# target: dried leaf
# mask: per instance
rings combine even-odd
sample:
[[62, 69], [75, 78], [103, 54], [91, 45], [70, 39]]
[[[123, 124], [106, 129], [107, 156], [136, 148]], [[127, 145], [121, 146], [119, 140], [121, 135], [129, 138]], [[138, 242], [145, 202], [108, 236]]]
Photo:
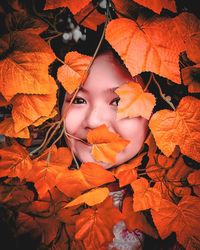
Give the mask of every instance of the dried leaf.
[[56, 186], [65, 194], [69, 197], [76, 197], [86, 190], [103, 185], [103, 184], [115, 181], [115, 179], [112, 173], [106, 170], [101, 166], [94, 163], [88, 163], [90, 162], [86, 163], [83, 163], [81, 166], [79, 170], [66, 170], [65, 172], [61, 173], [57, 176], [56, 182]]
[[199, 222], [200, 212], [200, 202], [199, 198], [191, 196], [184, 196], [181, 200], [177, 205], [167, 200], [162, 200], [160, 205], [160, 209], [157, 211], [153, 210], [151, 211], [153, 218], [155, 224], [162, 239], [166, 238], [168, 236], [175, 231], [178, 242], [186, 249], [198, 249], [200, 246], [199, 238], [200, 230]]
[[115, 177], [119, 179], [120, 188], [121, 187], [130, 184], [132, 182], [137, 179], [137, 172], [135, 168], [136, 168], [140, 165], [141, 165], [142, 160], [145, 153], [142, 154], [136, 157], [128, 163], [126, 164], [120, 165], [114, 172]]
[[148, 0], [133, 0], [139, 4], [152, 10], [156, 13], [159, 14], [161, 13], [162, 9], [167, 9], [173, 12], [176, 12], [176, 4], [175, 0], [157, 0], [149, 2]]
[[149, 183], [148, 183], [147, 179], [146, 179], [142, 177], [132, 182], [131, 185], [134, 191], [133, 200], [133, 208], [135, 212], [148, 209], [151, 208], [155, 210], [156, 210], [159, 208], [161, 200], [161, 194], [159, 190], [157, 188], [153, 187], [149, 187]]
[[200, 118], [199, 105], [199, 99], [189, 96], [187, 96], [182, 98], [176, 110], [177, 111], [163, 110], [159, 111], [154, 114], [149, 122], [149, 126], [156, 141], [157, 145], [160, 149], [166, 156], [170, 156], [173, 152], [177, 144], [180, 148], [181, 152], [186, 155], [197, 161], [200, 161], [200, 137], [199, 122]]
[[34, 182], [35, 186], [40, 197], [44, 197], [44, 196], [48, 190], [52, 189], [56, 184], [56, 178], [59, 173], [65, 171], [72, 161], [72, 156], [68, 148], [64, 147], [59, 148], [57, 149], [55, 145], [45, 151], [41, 156], [33, 160], [33, 166], [32, 171], [29, 172], [29, 181], [30, 181]]
[[0, 166], [0, 176], [3, 177], [3, 176], [16, 177], [20, 178], [21, 180], [24, 179], [32, 168], [32, 163], [29, 157], [29, 152], [24, 148], [15, 142], [12, 146], [1, 149], [0, 150], [0, 160], [1, 158]]
[[129, 231], [132, 231], [137, 229], [148, 235], [152, 236], [152, 237], [157, 239], [158, 238], [158, 234], [156, 230], [147, 220], [144, 214], [140, 212], [134, 212], [133, 209], [133, 202], [131, 197], [126, 197], [123, 202], [123, 212], [122, 212], [125, 218], [124, 220]]
[[69, 94], [73, 93], [74, 91], [84, 80], [87, 75], [87, 70], [90, 63], [92, 59], [92, 57], [86, 56], [74, 51], [75, 52], [69, 52], [65, 57], [65, 65], [61, 66], [58, 70], [58, 79]]
[[87, 139], [90, 144], [93, 144], [92, 149], [92, 156], [93, 156], [95, 160], [110, 163], [115, 163], [115, 159], [117, 154], [118, 153], [125, 149], [129, 142], [128, 140], [124, 139], [117, 134], [109, 131], [106, 125], [102, 125], [98, 127], [89, 131], [87, 135]]
[[12, 118], [8, 118], [4, 119], [1, 123], [0, 121], [0, 134], [2, 134], [9, 137], [22, 138], [30, 138], [30, 134], [28, 129], [27, 127], [17, 132], [15, 132], [15, 127], [14, 129], [15, 124]]
[[153, 107], [155, 106], [156, 100], [153, 94], [144, 92], [140, 84], [133, 82], [129, 82], [129, 83], [121, 85], [115, 92], [119, 95], [120, 99], [117, 112], [117, 119], [122, 119], [127, 117], [131, 118], [141, 116], [147, 119], [149, 119], [152, 113]]
[[109, 193], [109, 189], [105, 187], [102, 188], [94, 189], [77, 197], [77, 198], [70, 202], [65, 206], [65, 208], [67, 207], [79, 205], [83, 203], [85, 203], [89, 206], [93, 206], [102, 202], [108, 197]]
[[48, 65], [54, 61], [55, 56], [53, 52], [45, 41], [37, 35], [29, 33], [29, 31], [18, 31], [12, 33], [9, 35], [5, 35], [1, 38], [0, 43], [0, 54], [6, 55], [5, 59], [0, 62], [0, 91], [3, 95], [8, 101], [15, 95], [18, 93], [29, 94], [49, 94], [51, 91], [52, 85], [51, 87], [50, 77], [48, 74]]
[[187, 178], [188, 181], [191, 186], [192, 184], [192, 187], [194, 191], [195, 194], [200, 197], [200, 170], [198, 170], [194, 171], [195, 172], [189, 174]]
[[55, 8], [66, 7], [70, 9], [72, 13], [72, 14], [76, 14], [77, 13], [86, 6], [88, 5], [91, 0], [75, 0], [77, 1], [69, 0], [60, 0], [55, 2], [54, 0], [46, 0], [46, 2], [44, 10], [55, 9]]
[[197, 64], [197, 65], [186, 67], [181, 70], [182, 77], [183, 83], [184, 85], [188, 86], [188, 91], [191, 93], [200, 93], [200, 64]]
[[186, 51], [185, 44], [186, 39], [196, 32], [199, 32], [200, 26], [200, 22], [194, 15], [184, 12], [174, 18], [153, 17], [141, 23], [137, 23], [125, 18], [119, 18], [111, 21], [108, 25], [106, 31], [106, 39], [119, 54], [132, 75], [134, 76], [142, 72], [149, 71], [153, 72], [169, 79], [174, 82], [179, 84], [181, 82], [179, 70], [179, 58], [180, 52]]
[[76, 227], [77, 231], [75, 237], [75, 238], [79, 240], [83, 240], [86, 249], [96, 250], [97, 249], [101, 249], [100, 247], [106, 243], [110, 242], [113, 238], [113, 234], [112, 230], [114, 225], [121, 219], [122, 219], [122, 216], [118, 209], [114, 208], [113, 206], [111, 198], [105, 200], [102, 204], [98, 206], [97, 210], [90, 209], [84, 209], [81, 213], [79, 217], [76, 222]]

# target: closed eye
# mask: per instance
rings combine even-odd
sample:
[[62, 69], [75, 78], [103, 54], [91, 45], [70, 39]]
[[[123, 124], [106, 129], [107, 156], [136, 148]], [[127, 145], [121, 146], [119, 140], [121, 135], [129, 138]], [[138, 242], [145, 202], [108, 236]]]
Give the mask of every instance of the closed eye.
[[115, 98], [110, 102], [110, 105], [117, 106], [118, 106], [120, 99], [119, 97]]

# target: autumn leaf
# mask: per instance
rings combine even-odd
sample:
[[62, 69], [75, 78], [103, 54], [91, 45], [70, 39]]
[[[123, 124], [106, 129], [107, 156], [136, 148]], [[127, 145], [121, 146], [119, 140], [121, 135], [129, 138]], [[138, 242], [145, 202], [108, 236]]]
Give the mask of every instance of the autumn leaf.
[[197, 170], [193, 172], [188, 175], [187, 179], [190, 185], [192, 185], [192, 187], [194, 191], [195, 194], [200, 197], [200, 170]]
[[173, 12], [176, 12], [176, 4], [175, 0], [157, 0], [149, 2], [148, 0], [134, 0], [134, 2], [138, 2], [137, 3], [154, 11], [155, 13], [160, 14], [162, 10], [163, 9], [167, 9]]
[[5, 24], [6, 28], [9, 32], [14, 31], [21, 31], [26, 30], [26, 32], [28, 31], [29, 33], [36, 34], [38, 35], [44, 31], [48, 28], [48, 25], [40, 19], [38, 19], [34, 18], [29, 15], [27, 15], [26, 11], [21, 9], [20, 11], [15, 12], [11, 12], [6, 15], [5, 20]]
[[115, 177], [119, 179], [120, 188], [121, 187], [130, 184], [132, 182], [137, 179], [137, 173], [136, 168], [140, 165], [141, 165], [142, 160], [145, 154], [145, 153], [142, 154], [136, 157], [132, 160], [126, 164], [123, 164], [116, 168], [116, 170], [114, 170], [114, 173]]
[[1, 177], [5, 176], [12, 177], [17, 177], [21, 179], [21, 180], [24, 179], [32, 168], [32, 163], [29, 157], [29, 153], [25, 148], [21, 146], [17, 143], [14, 143], [12, 146], [0, 149], [0, 160], [1, 158], [0, 167], [0, 175]]
[[198, 32], [199, 33], [194, 33], [190, 35], [186, 41], [186, 51], [187, 55], [191, 61], [193, 61], [195, 63], [199, 64], [200, 62], [200, 33]]
[[147, 119], [149, 119], [151, 115], [154, 105], [155, 107], [156, 100], [153, 94], [144, 92], [140, 84], [134, 82], [130, 82], [126, 84], [124, 84], [114, 91], [119, 95], [120, 99], [120, 100], [117, 111], [117, 119], [120, 119], [128, 117], [131, 118], [141, 116]]
[[56, 1], [56, 2], [53, 0], [46, 0], [46, 2], [44, 10], [53, 9], [62, 7], [66, 7], [70, 9], [73, 14], [75, 14], [77, 13], [86, 6], [88, 5], [91, 0], [75, 0], [77, 1], [69, 0], [64, 0]]
[[15, 95], [18, 93], [29, 94], [50, 94], [52, 86], [50, 81], [50, 77], [48, 74], [48, 68], [49, 64], [53, 62], [55, 58], [54, 53], [45, 41], [37, 35], [29, 33], [29, 31], [17, 31], [12, 33], [9, 35], [5, 35], [1, 38], [0, 43], [0, 54], [6, 58], [0, 61], [0, 91], [3, 95], [8, 101]]
[[188, 86], [188, 91], [191, 93], [200, 93], [200, 63], [198, 64], [193, 66], [189, 66], [182, 69], [181, 71], [183, 83], [184, 85]]
[[106, 39], [119, 54], [127, 67], [130, 73], [134, 76], [142, 72], [149, 71], [153, 72], [174, 82], [179, 84], [181, 83], [179, 68], [179, 54], [186, 50], [185, 42], [192, 33], [199, 32], [199, 20], [194, 15], [187, 13], [182, 13], [174, 18], [153, 17], [141, 23], [137, 23], [129, 19], [123, 18], [119, 18], [111, 21], [108, 25], [106, 31]]
[[125, 149], [129, 142], [128, 140], [124, 139], [117, 134], [109, 131], [106, 125], [102, 125], [98, 127], [89, 131], [87, 135], [87, 139], [90, 144], [92, 144], [92, 156], [93, 156], [95, 160], [110, 163], [114, 163], [117, 161], [115, 160], [117, 153], [118, 153]]
[[46, 192], [52, 188], [56, 185], [56, 178], [59, 173], [65, 171], [72, 161], [72, 156], [68, 148], [64, 147], [57, 148], [55, 145], [45, 151], [42, 155], [37, 158], [33, 160], [33, 167], [31, 171], [29, 173], [28, 180], [34, 182], [35, 186], [40, 197], [43, 197], [46, 193]]
[[77, 205], [84, 203], [85, 203], [89, 206], [93, 206], [104, 201], [107, 198], [109, 194], [109, 189], [105, 187], [102, 188], [94, 189], [77, 197], [77, 198], [70, 202], [64, 208]]
[[173, 232], [175, 232], [178, 241], [184, 248], [189, 250], [194, 249], [199, 249], [200, 245], [199, 239], [200, 229], [199, 222], [200, 212], [200, 202], [199, 198], [192, 196], [184, 196], [181, 200], [177, 205], [169, 201], [164, 199], [161, 202], [159, 211], [151, 210], [151, 211], [154, 222], [162, 239], [164, 239], [169, 236]]
[[135, 212], [148, 209], [151, 208], [155, 210], [156, 210], [159, 208], [161, 200], [161, 194], [159, 190], [157, 188], [153, 187], [149, 187], [149, 184], [147, 179], [142, 177], [132, 182], [131, 185], [133, 189], [134, 192], [133, 197], [133, 208]]
[[69, 169], [64, 172], [59, 174], [57, 177], [56, 181], [56, 185], [60, 191], [61, 191], [65, 194], [70, 197], [76, 197], [82, 193], [83, 192], [92, 188], [100, 186], [107, 183], [115, 181], [115, 179], [112, 173], [106, 170], [101, 166], [94, 163], [88, 163], [82, 163], [80, 169], [76, 170], [69, 170]]
[[111, 198], [105, 200], [102, 204], [100, 204], [96, 210], [91, 208], [85, 209], [82, 211], [79, 217], [76, 222], [76, 233], [75, 238], [78, 240], [83, 240], [86, 249], [89, 249], [94, 250], [99, 249], [102, 245], [111, 241], [113, 237], [113, 231], [112, 233], [113, 226], [118, 223], [117, 222], [123, 218], [121, 214], [117, 208], [113, 207], [112, 200]]
[[[77, 13], [76, 14], [74, 17], [77, 23], [81, 22], [81, 26], [82, 25], [86, 27], [95, 31], [97, 30], [97, 26], [105, 22], [105, 15], [97, 11], [92, 2], [90, 2], [85, 8], [81, 9], [81, 11]], [[84, 17], [89, 13], [91, 13], [85, 20]]]
[[61, 66], [58, 70], [58, 79], [69, 94], [72, 94], [74, 91], [84, 80], [87, 75], [86, 74], [88, 67], [91, 63], [92, 57], [80, 54], [80, 53], [73, 51], [74, 52], [69, 52], [65, 57], [65, 65]]
[[156, 141], [157, 145], [160, 149], [166, 156], [170, 156], [173, 152], [177, 144], [180, 148], [181, 152], [186, 155], [197, 161], [200, 161], [200, 146], [199, 141], [200, 143], [199, 124], [200, 117], [199, 108], [199, 99], [189, 96], [187, 96], [182, 98], [176, 110], [174, 111], [166, 110], [162, 110], [155, 113], [152, 117], [149, 123], [149, 126]]
[[152, 237], [157, 239], [158, 238], [158, 234], [154, 226], [151, 225], [147, 220], [144, 214], [140, 212], [134, 212], [133, 209], [133, 202], [131, 197], [126, 197], [123, 202], [123, 208], [122, 212], [125, 218], [124, 220], [129, 231], [133, 231], [137, 229], [148, 235], [152, 236]]
[[51, 84], [51, 92], [50, 94], [42, 95], [33, 95], [24, 94], [16, 95], [12, 100], [13, 107], [12, 114], [12, 115], [14, 122], [15, 133], [31, 125], [35, 122], [37, 122], [37, 125], [41, 125], [38, 123], [38, 119], [43, 119], [39, 121], [41, 122], [45, 122], [43, 121], [49, 119], [52, 114], [54, 107], [56, 104], [56, 97], [57, 87], [55, 84], [55, 80], [54, 82], [53, 77], [50, 82]]
[[13, 119], [11, 118], [7, 118], [5, 119], [1, 122], [0, 123], [0, 134], [2, 134], [9, 137], [26, 138], [30, 138], [30, 134], [28, 129], [27, 127], [21, 130], [16, 133], [15, 131], [14, 124], [15, 126]]

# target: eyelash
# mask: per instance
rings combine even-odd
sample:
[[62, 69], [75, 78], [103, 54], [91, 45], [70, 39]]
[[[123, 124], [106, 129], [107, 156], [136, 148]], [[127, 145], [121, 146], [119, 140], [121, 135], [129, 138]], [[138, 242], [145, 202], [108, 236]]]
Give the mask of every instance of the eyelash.
[[[85, 99], [80, 97], [76, 97], [73, 101], [72, 103], [75, 104], [87, 104], [86, 100]], [[120, 98], [118, 97], [116, 98], [114, 98], [110, 103], [110, 105], [117, 106], [118, 106], [118, 104], [120, 100]], [[114, 104], [114, 102], [117, 102], [117, 104]]]

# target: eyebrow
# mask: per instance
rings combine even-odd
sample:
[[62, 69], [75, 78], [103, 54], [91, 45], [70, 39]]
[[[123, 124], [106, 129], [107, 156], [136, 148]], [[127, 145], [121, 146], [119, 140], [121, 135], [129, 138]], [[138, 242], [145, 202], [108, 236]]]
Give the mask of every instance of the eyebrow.
[[[105, 93], [111, 93], [109, 92], [113, 93], [118, 87], [112, 87], [114, 88], [109, 88], [103, 91]], [[80, 91], [85, 92], [83, 93], [87, 93], [90, 92], [86, 89], [82, 87], [81, 87]]]

